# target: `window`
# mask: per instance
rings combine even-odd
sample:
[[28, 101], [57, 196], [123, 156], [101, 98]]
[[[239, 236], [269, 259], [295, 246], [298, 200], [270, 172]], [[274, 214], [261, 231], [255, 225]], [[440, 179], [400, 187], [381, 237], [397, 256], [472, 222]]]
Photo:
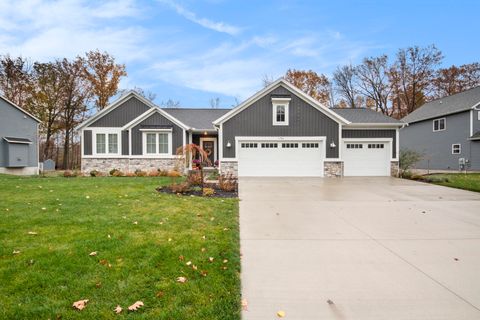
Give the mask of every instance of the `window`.
[[282, 148], [298, 148], [298, 143], [282, 143]]
[[171, 132], [144, 132], [144, 154], [151, 155], [167, 155], [171, 153], [170, 149], [171, 145]]
[[97, 133], [96, 136], [96, 153], [99, 154], [118, 154], [119, 152], [118, 141], [118, 134], [116, 133]]
[[278, 97], [280, 98], [272, 98], [273, 114], [273, 125], [288, 125], [289, 123], [289, 104], [290, 98], [282, 97], [283, 98]]
[[244, 148], [257, 148], [257, 143], [241, 143], [241, 147]]
[[368, 148], [371, 149], [382, 149], [384, 148], [384, 144], [368, 144]]
[[319, 144], [317, 143], [302, 143], [302, 148], [318, 148], [319, 146]]
[[452, 144], [452, 154], [461, 154], [461, 144]]
[[278, 148], [278, 144], [276, 143], [262, 143], [261, 146], [261, 148]]
[[363, 144], [347, 144], [346, 147], [348, 149], [361, 149], [363, 148]]
[[446, 118], [440, 118], [442, 119], [437, 119], [433, 120], [433, 130], [434, 132], [438, 131], [442, 131], [446, 129]]

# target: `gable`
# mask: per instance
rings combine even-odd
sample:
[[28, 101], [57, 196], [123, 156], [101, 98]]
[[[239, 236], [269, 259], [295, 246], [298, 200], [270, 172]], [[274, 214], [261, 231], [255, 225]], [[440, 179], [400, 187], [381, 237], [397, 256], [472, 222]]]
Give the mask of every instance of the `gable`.
[[150, 107], [136, 97], [132, 96], [114, 109], [101, 117], [88, 126], [91, 127], [121, 127], [128, 123], [150, 109]]

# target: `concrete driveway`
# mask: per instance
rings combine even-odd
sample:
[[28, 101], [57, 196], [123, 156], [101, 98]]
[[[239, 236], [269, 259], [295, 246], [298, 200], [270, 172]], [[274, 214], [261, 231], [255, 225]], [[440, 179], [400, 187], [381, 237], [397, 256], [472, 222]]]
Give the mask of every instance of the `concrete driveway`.
[[285, 319], [389, 319], [449, 319], [480, 319], [480, 194], [393, 178], [346, 178], [338, 179], [304, 178], [242, 178], [240, 182], [240, 215], [243, 297], [248, 303], [248, 311], [243, 311], [243, 319], [275, 319], [277, 311], [282, 310], [286, 313]]

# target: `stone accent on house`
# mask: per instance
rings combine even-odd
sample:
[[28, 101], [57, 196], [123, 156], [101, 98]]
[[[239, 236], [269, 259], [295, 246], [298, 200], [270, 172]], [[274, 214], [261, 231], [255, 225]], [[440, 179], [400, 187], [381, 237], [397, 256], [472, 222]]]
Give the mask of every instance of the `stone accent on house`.
[[220, 166], [220, 174], [231, 174], [236, 177], [238, 176], [238, 162], [236, 161], [221, 161]]
[[343, 161], [325, 161], [324, 164], [324, 176], [327, 177], [342, 177], [343, 175], [343, 171], [344, 167], [343, 165]]
[[400, 176], [399, 175], [399, 162], [397, 161], [391, 161], [390, 170], [390, 172], [391, 176], [396, 177]]
[[[182, 172], [186, 169], [181, 164], [182, 162], [175, 158], [162, 159], [154, 158], [82, 158], [81, 167], [81, 171], [88, 174], [90, 171], [95, 170], [106, 173], [113, 169], [117, 169], [123, 172], [135, 172], [136, 170], [149, 171], [158, 169], [165, 170], [176, 170]], [[180, 169], [178, 167], [180, 163]]]

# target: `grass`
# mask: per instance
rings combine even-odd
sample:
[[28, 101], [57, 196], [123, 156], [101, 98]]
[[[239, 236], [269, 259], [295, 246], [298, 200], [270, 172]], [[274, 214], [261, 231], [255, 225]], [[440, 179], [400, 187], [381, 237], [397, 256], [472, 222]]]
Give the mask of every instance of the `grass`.
[[[156, 193], [154, 187], [170, 183], [170, 178], [127, 178], [99, 177], [95, 178], [31, 177], [17, 177], [0, 175], [0, 311], [0, 319], [240, 319], [240, 268], [237, 199], [186, 197]], [[82, 312], [72, 309], [72, 303], [82, 299], [89, 299], [87, 306]], [[140, 300], [146, 305], [136, 312], [128, 312], [127, 307]], [[119, 316], [112, 311], [118, 304], [125, 310]], [[175, 280], [181, 276], [188, 278], [187, 283], [179, 283]], [[198, 269], [185, 265], [190, 260]], [[97, 251], [97, 256], [88, 256], [92, 251]]]
[[435, 174], [424, 176], [424, 181], [440, 185], [456, 188], [478, 192], [480, 192], [480, 173], [469, 173], [465, 174], [461, 173], [457, 173], [453, 174]]

